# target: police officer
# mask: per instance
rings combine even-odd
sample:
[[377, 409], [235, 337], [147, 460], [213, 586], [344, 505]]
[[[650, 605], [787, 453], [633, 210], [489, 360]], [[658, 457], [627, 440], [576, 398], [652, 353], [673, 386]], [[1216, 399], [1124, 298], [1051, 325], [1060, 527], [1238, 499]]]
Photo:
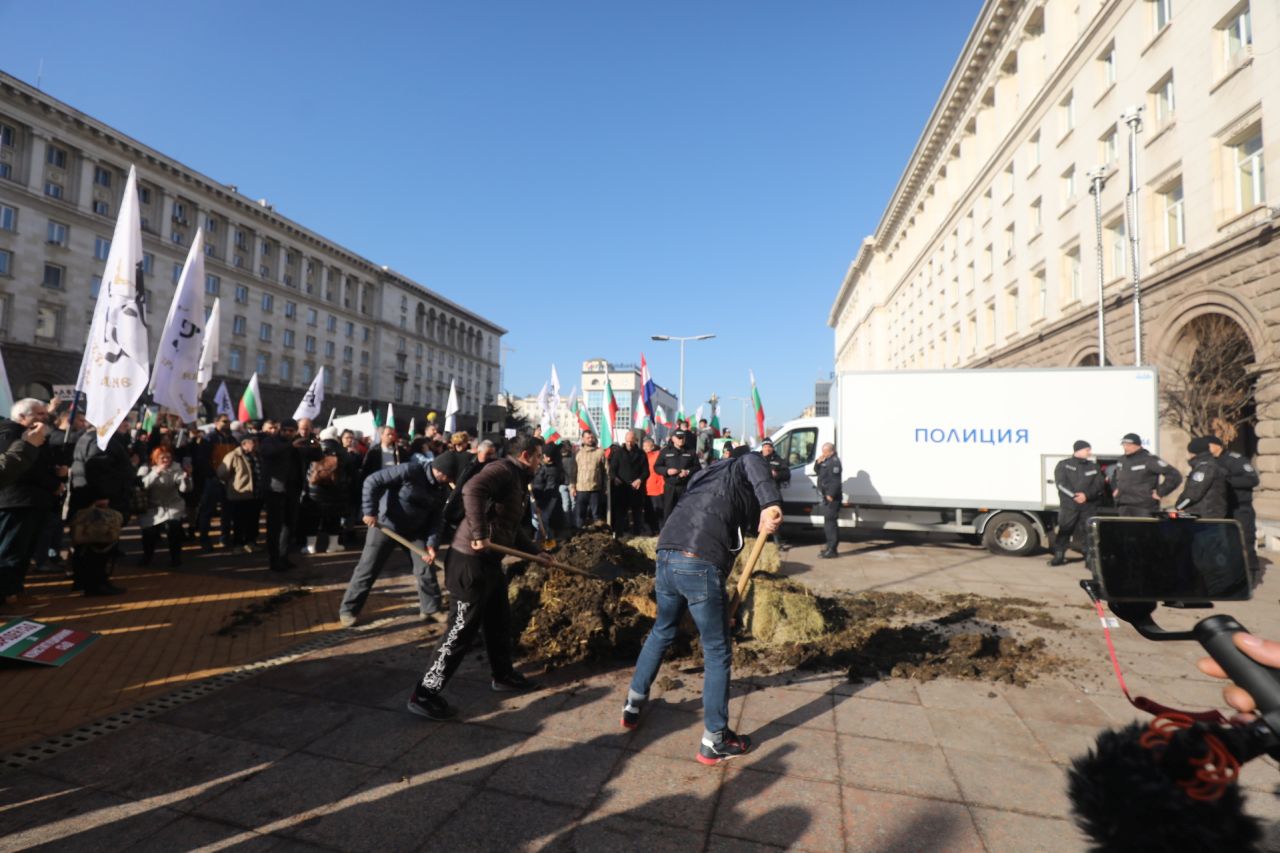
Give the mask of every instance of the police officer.
[[1228, 507], [1228, 486], [1226, 476], [1210, 451], [1210, 443], [1206, 437], [1197, 437], [1186, 446], [1190, 459], [1191, 471], [1175, 507], [1179, 511], [1205, 518], [1226, 519]]
[[1065, 564], [1067, 550], [1075, 533], [1087, 530], [1088, 521], [1096, 515], [1097, 504], [1104, 494], [1105, 483], [1098, 466], [1091, 458], [1091, 446], [1087, 441], [1079, 440], [1073, 444], [1073, 456], [1060, 461], [1055, 468], [1054, 479], [1059, 495], [1058, 529], [1054, 542], [1054, 556], [1048, 565], [1057, 566]]
[[654, 469], [664, 478], [663, 503], [663, 519], [670, 517], [672, 511], [685, 491], [693, 474], [702, 469], [697, 457], [690, 445], [690, 434], [683, 429], [673, 433], [670, 444], [662, 450], [654, 460]]
[[842, 466], [833, 444], [828, 442], [822, 446], [820, 456], [815, 464], [818, 490], [823, 504], [825, 548], [818, 556], [822, 558], [833, 558], [837, 556], [838, 536], [838, 516], [843, 501], [842, 484]]
[[1136, 433], [1128, 433], [1121, 440], [1124, 457], [1113, 465], [1108, 476], [1119, 514], [1128, 517], [1151, 517], [1159, 511], [1161, 499], [1172, 493], [1182, 482], [1182, 475], [1165, 461], [1143, 448], [1141, 439]]
[[1261, 483], [1257, 471], [1240, 453], [1226, 452], [1223, 443], [1215, 436], [1208, 436], [1209, 450], [1225, 473], [1228, 487], [1228, 517], [1237, 520], [1243, 531], [1250, 566], [1256, 567], [1257, 562], [1256, 543], [1256, 517], [1253, 505], [1253, 490]]
[[776, 454], [771, 439], [766, 438], [762, 441], [760, 453], [768, 465], [771, 477], [780, 490], [790, 481], [791, 475], [790, 468], [782, 458]]

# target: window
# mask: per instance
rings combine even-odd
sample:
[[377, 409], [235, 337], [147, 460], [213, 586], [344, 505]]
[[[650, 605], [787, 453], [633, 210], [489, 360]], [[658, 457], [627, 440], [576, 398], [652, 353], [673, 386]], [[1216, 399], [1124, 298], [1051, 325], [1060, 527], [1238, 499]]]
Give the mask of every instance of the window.
[[175, 231], [171, 233], [171, 239], [174, 244], [178, 245], [182, 245], [184, 240], [184, 236], [181, 232]]
[[232, 346], [229, 352], [229, 370], [237, 374], [243, 370], [243, 352], [242, 348]]
[[184, 224], [186, 223], [185, 210], [185, 203], [178, 201], [173, 202], [172, 217], [177, 222]]
[[1235, 212], [1242, 213], [1265, 202], [1263, 144], [1260, 126], [1255, 126], [1229, 147], [1231, 151]]
[[1163, 77], [1150, 91], [1151, 111], [1154, 125], [1157, 130], [1166, 127], [1173, 121], [1175, 109], [1174, 90], [1174, 84], [1172, 72]]
[[296, 317], [297, 309], [296, 303], [292, 301], [286, 301], [285, 305], [284, 314], [287, 319], [293, 319]]
[[308, 307], [306, 313], [306, 321], [308, 325], [313, 327], [317, 325], [318, 314], [315, 308]]
[[95, 236], [94, 257], [99, 260], [106, 260], [110, 250], [111, 240], [100, 236]]
[[214, 296], [218, 296], [220, 292], [220, 279], [217, 275], [206, 274], [205, 293]]
[[1220, 28], [1221, 50], [1224, 71], [1228, 71], [1237, 67], [1252, 55], [1252, 40], [1250, 7], [1246, 3]]
[[12, 180], [12, 168], [10, 164], [6, 162], [0, 162], [0, 178]]
[[371, 332], [370, 328], [366, 327], [362, 327], [362, 342], [366, 343], [370, 341], [371, 336]]
[[260, 377], [265, 378], [269, 376], [270, 364], [270, 355], [259, 353], [256, 358], [256, 371]]
[[204, 254], [208, 257], [216, 257], [216, 251], [215, 246], [211, 243], [206, 243], [204, 247]]
[[273, 333], [272, 325], [264, 322], [265, 323], [260, 323], [260, 330], [259, 339], [263, 342], [270, 342], [272, 339], [272, 331]]
[[362, 366], [368, 366], [370, 362], [370, 353], [366, 350], [361, 350], [361, 356], [360, 361]]
[[1163, 251], [1168, 252], [1181, 247], [1185, 244], [1185, 230], [1182, 182], [1180, 178], [1158, 192], [1158, 200], [1162, 221]]
[[64, 267], [55, 264], [45, 263], [42, 282], [42, 286], [52, 289], [62, 289], [65, 272]]
[[261, 277], [266, 278], [270, 277], [270, 271], [268, 265], [262, 264], [259, 269], [259, 273]]
[[262, 297], [261, 305], [263, 313], [272, 313], [274, 305], [274, 298], [272, 294], [264, 293]]
[[1104, 165], [1114, 164], [1118, 162], [1118, 127], [1112, 124], [1102, 136], [1099, 141], [1101, 161]]
[[0, 250], [0, 276], [8, 277], [12, 276], [13, 262], [13, 257], [11, 252], [6, 250]]
[[994, 345], [996, 336], [996, 311], [994, 302], [988, 302], [985, 307], [984, 314], [985, 333], [984, 336], [985, 344], [988, 348]]
[[90, 289], [90, 295], [95, 299], [97, 298], [100, 292], [102, 277], [98, 275], [91, 276]]
[[1117, 79], [1116, 62], [1116, 53], [1114, 43], [1111, 43], [1098, 58], [1100, 73], [1104, 90], [1115, 84]]
[[293, 348], [295, 344], [295, 335], [294, 330], [285, 328], [282, 334], [284, 348]]
[[55, 199], [63, 199], [63, 189], [61, 185], [55, 182], [49, 181], [44, 184], [44, 194]]
[[1105, 231], [1106, 269], [1108, 281], [1126, 275], [1127, 265], [1128, 249], [1125, 220], [1121, 217], [1106, 225]]
[[54, 145], [48, 145], [46, 149], [46, 163], [60, 169], [65, 169], [67, 162], [67, 151]]
[[1001, 200], [1006, 199], [1012, 195], [1014, 191], [1015, 177], [1015, 162], [1011, 160], [1006, 166], [1002, 172], [1001, 179]]
[[348, 338], [354, 338], [354, 323], [348, 320], [345, 324], [345, 336]]
[[1005, 331], [1006, 337], [1012, 336], [1017, 329], [1020, 310], [1019, 299], [1019, 292], [1016, 285], [1007, 290], [1005, 296]]
[[308, 353], [314, 354], [316, 351], [316, 346], [317, 342], [315, 336], [307, 335], [304, 341], [304, 350]]
[[105, 217], [110, 215], [110, 206], [108, 202], [100, 200], [94, 200], [92, 203], [92, 209], [94, 213]]
[[176, 284], [180, 280], [183, 264], [175, 262], [172, 266], [171, 277], [172, 283]]
[[336, 332], [337, 326], [337, 319], [334, 315], [330, 314], [327, 316], [326, 329], [329, 332]]
[[1037, 318], [1043, 318], [1047, 317], [1049, 304], [1047, 279], [1044, 270], [1040, 270], [1034, 274], [1036, 286], [1035, 292], [1037, 300]]
[[61, 322], [61, 309], [55, 306], [47, 305], [39, 305], [37, 311], [36, 323], [34, 335], [37, 340], [58, 341]]
[[1043, 209], [1042, 198], [1038, 197], [1031, 203], [1029, 210], [1029, 217], [1032, 235], [1039, 234], [1043, 227]]
[[109, 170], [99, 166], [94, 166], [94, 173], [93, 184], [107, 188], [110, 188], [112, 183], [112, 174]]
[[1081, 297], [1082, 285], [1081, 256], [1079, 247], [1075, 247], [1065, 252], [1063, 258], [1063, 295], [1064, 301], [1070, 303], [1079, 301]]
[[335, 345], [333, 341], [326, 341], [324, 349], [324, 354], [327, 359], [333, 359], [335, 352]]
[[50, 219], [47, 228], [47, 242], [50, 244], [66, 247], [68, 240], [68, 226]]
[[[342, 373], [340, 382], [341, 384], [341, 391], [344, 393], [350, 393], [351, 387], [351, 371], [345, 369]], [[363, 377], [362, 376], [361, 393], [364, 393]]]
[[11, 206], [0, 205], [0, 231], [16, 232], [17, 210]]
[[404, 380], [397, 379], [394, 383], [395, 402], [404, 402], [405, 384]]
[[216, 234], [218, 230], [218, 222], [213, 216], [207, 216], [205, 220], [205, 229], [208, 234]]
[[968, 343], [968, 353], [972, 355], [976, 353], [977, 345], [977, 321], [976, 314], [972, 313], [968, 315], [966, 326], [966, 331]]
[[233, 261], [233, 266], [237, 268], [243, 268], [243, 258], [239, 255], [235, 255]]
[[1069, 205], [1075, 202], [1076, 194], [1076, 174], [1075, 167], [1071, 165], [1061, 176], [1061, 188], [1064, 205]]
[[1003, 256], [1006, 260], [1014, 258], [1015, 248], [1015, 225], [1011, 223], [1005, 228], [1004, 241], [1004, 247]]
[[1148, 0], [1149, 4], [1152, 8], [1152, 16], [1153, 32], [1158, 33], [1162, 31], [1170, 22], [1172, 15], [1172, 0]]
[[310, 382], [314, 376], [315, 370], [314, 364], [310, 362], [303, 362], [300, 379], [304, 382]]
[[1064, 136], [1071, 132], [1075, 126], [1075, 111], [1074, 96], [1073, 92], [1068, 92], [1064, 99], [1059, 102], [1059, 120], [1061, 131], [1060, 135]]
[[154, 255], [150, 253], [144, 253], [143, 257], [142, 266], [143, 272], [149, 275], [152, 273], [154, 265]]
[[354, 353], [352, 346], [344, 346], [343, 351], [343, 361], [349, 364], [353, 362]]
[[150, 205], [151, 201], [151, 192], [149, 188], [144, 186], [139, 186], [138, 192], [140, 203], [144, 205]]
[[269, 257], [271, 254], [271, 245], [267, 241], [263, 241], [261, 245], [261, 255], [264, 257]]
[[280, 364], [279, 377], [282, 382], [291, 382], [292, 366], [292, 361], [283, 358]]
[[0, 124], [0, 147], [14, 147], [14, 131], [13, 127], [4, 124]]
[[234, 301], [239, 304], [249, 304], [249, 289], [243, 285], [236, 285], [234, 293]]
[[243, 231], [237, 229], [234, 234], [234, 244], [237, 248], [244, 249], [247, 247], [245, 235]]
[[243, 336], [245, 333], [247, 320], [243, 315], [234, 315], [232, 329], [234, 335]]
[[[397, 352], [406, 352], [406, 339], [402, 336], [398, 336]], [[452, 355], [451, 357], [451, 367], [452, 365]]]

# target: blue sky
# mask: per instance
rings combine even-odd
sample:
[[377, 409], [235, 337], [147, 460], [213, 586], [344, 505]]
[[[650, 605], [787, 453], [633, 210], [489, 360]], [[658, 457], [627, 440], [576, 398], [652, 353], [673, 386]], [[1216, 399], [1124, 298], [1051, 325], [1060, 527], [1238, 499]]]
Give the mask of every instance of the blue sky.
[[[872, 232], [981, 6], [980, 0], [649, 2], [248, 2], [177, 4], [138, 0], [112, 5], [80, 0], [58, 3], [56, 27], [47, 3], [0, 0], [3, 70], [33, 83], [43, 61], [43, 90], [213, 177], [273, 203], [278, 211], [381, 264], [387, 264], [510, 329], [506, 387], [518, 394], [537, 392], [554, 361], [567, 383], [585, 357], [635, 363], [644, 350], [657, 382], [676, 389], [679, 348], [648, 336], [715, 333], [715, 341], [688, 345], [685, 383], [689, 409], [711, 394], [745, 395], [753, 368], [771, 424], [793, 417], [812, 400], [812, 381], [833, 368], [833, 332], [824, 325], [838, 286], [862, 238]], [[723, 412], [737, 426], [737, 404]]]

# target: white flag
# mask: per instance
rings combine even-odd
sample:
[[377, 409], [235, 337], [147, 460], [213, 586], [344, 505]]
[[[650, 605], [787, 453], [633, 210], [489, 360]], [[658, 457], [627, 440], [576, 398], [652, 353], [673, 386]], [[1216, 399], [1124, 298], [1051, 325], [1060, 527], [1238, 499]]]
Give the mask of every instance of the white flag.
[[[637, 405], [634, 410], [633, 415], [633, 428], [643, 432], [645, 424], [645, 413], [642, 405]], [[636, 403], [642, 402], [637, 398]]]
[[202, 393], [212, 379], [213, 369], [219, 359], [220, 311], [220, 299], [215, 297], [205, 328], [204, 337], [197, 374], [197, 382]]
[[215, 407], [216, 411], [219, 416], [224, 415], [231, 419], [235, 419], [235, 414], [233, 402], [224, 379], [221, 383], [215, 395]]
[[309, 419], [314, 421], [321, 414], [324, 398], [324, 366], [319, 366], [316, 375], [308, 389], [304, 394], [298, 406], [293, 415], [293, 420]]
[[0, 352], [0, 417], [9, 417], [14, 402], [15, 402], [7, 375], [2, 352]]
[[408, 430], [408, 434], [411, 441], [416, 438], [416, 417], [411, 417], [410, 424]]
[[548, 385], [545, 381], [537, 397], [537, 403], [540, 415], [539, 432], [545, 434], [547, 428], [551, 422], [551, 417], [548, 390]]
[[704, 406], [700, 404], [697, 408], [694, 420], [691, 424], [692, 430], [697, 430], [701, 421], [703, 420]]
[[459, 410], [459, 407], [455, 381], [451, 381], [449, 394], [446, 407], [445, 418], [445, 430], [450, 433], [456, 432], [456, 415]]
[[550, 393], [548, 413], [549, 411], [549, 419], [553, 424], [558, 414], [561, 404], [560, 383], [554, 363], [551, 367]]
[[150, 372], [148, 335], [144, 314], [144, 291], [140, 288], [143, 257], [137, 189], [136, 169], [132, 166], [124, 190], [122, 205], [103, 272], [101, 287], [86, 345], [85, 359], [78, 388], [87, 394], [86, 418], [96, 429], [98, 446], [103, 450], [120, 424], [124, 422], [146, 387]]
[[198, 377], [204, 337], [204, 291], [203, 230], [198, 228], [179, 279], [160, 339], [151, 382], [151, 388], [154, 402], [177, 413], [183, 422], [195, 422], [200, 408]]

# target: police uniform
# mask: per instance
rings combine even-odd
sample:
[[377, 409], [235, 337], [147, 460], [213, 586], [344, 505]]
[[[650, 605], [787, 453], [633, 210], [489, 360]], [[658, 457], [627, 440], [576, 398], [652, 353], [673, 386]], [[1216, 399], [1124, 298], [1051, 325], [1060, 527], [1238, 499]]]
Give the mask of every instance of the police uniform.
[[1206, 448], [1191, 459], [1191, 470], [1176, 506], [1178, 511], [1202, 517], [1219, 519], [1227, 517], [1228, 489], [1226, 478], [1216, 460]]
[[1253, 505], [1253, 491], [1260, 483], [1259, 475], [1253, 465], [1239, 453], [1229, 452], [1217, 457], [1215, 461], [1223, 471], [1228, 487], [1228, 517], [1236, 520], [1242, 528], [1246, 548], [1251, 564], [1256, 564], [1256, 516]]
[[[654, 460], [654, 468], [664, 479], [663, 503], [663, 519], [669, 518], [676, 504], [685, 491], [692, 476], [701, 468], [694, 450], [689, 447], [690, 441], [688, 433], [685, 433], [684, 448], [676, 448], [673, 443], [665, 447]], [[670, 469], [677, 469], [678, 473], [674, 475], [667, 474]], [[689, 472], [685, 477], [678, 475], [683, 471]]]
[[769, 466], [770, 474], [776, 485], [781, 489], [785, 484], [789, 483], [791, 476], [790, 468], [785, 461], [776, 453], [768, 457], [763, 457], [765, 462]]
[[836, 556], [838, 543], [838, 518], [843, 499], [842, 486], [843, 482], [842, 467], [839, 457], [833, 453], [828, 459], [815, 463], [818, 490], [823, 502], [825, 545], [822, 555]]
[[1152, 496], [1153, 491], [1161, 498], [1166, 497], [1182, 484], [1182, 475], [1166, 462], [1145, 449], [1140, 450], [1121, 458], [1112, 466], [1109, 476], [1119, 514], [1128, 517], [1150, 517], [1159, 511], [1160, 501]]
[[[1054, 481], [1059, 494], [1058, 528], [1054, 543], [1054, 556], [1051, 564], [1060, 565], [1065, 562], [1065, 554], [1077, 532], [1083, 535], [1090, 519], [1096, 515], [1098, 502], [1103, 496], [1105, 485], [1104, 479], [1096, 462], [1091, 459], [1072, 456], [1060, 461], [1055, 468]], [[1085, 503], [1076, 503], [1075, 494], [1084, 494]], [[1078, 441], [1077, 452], [1089, 446]]]

